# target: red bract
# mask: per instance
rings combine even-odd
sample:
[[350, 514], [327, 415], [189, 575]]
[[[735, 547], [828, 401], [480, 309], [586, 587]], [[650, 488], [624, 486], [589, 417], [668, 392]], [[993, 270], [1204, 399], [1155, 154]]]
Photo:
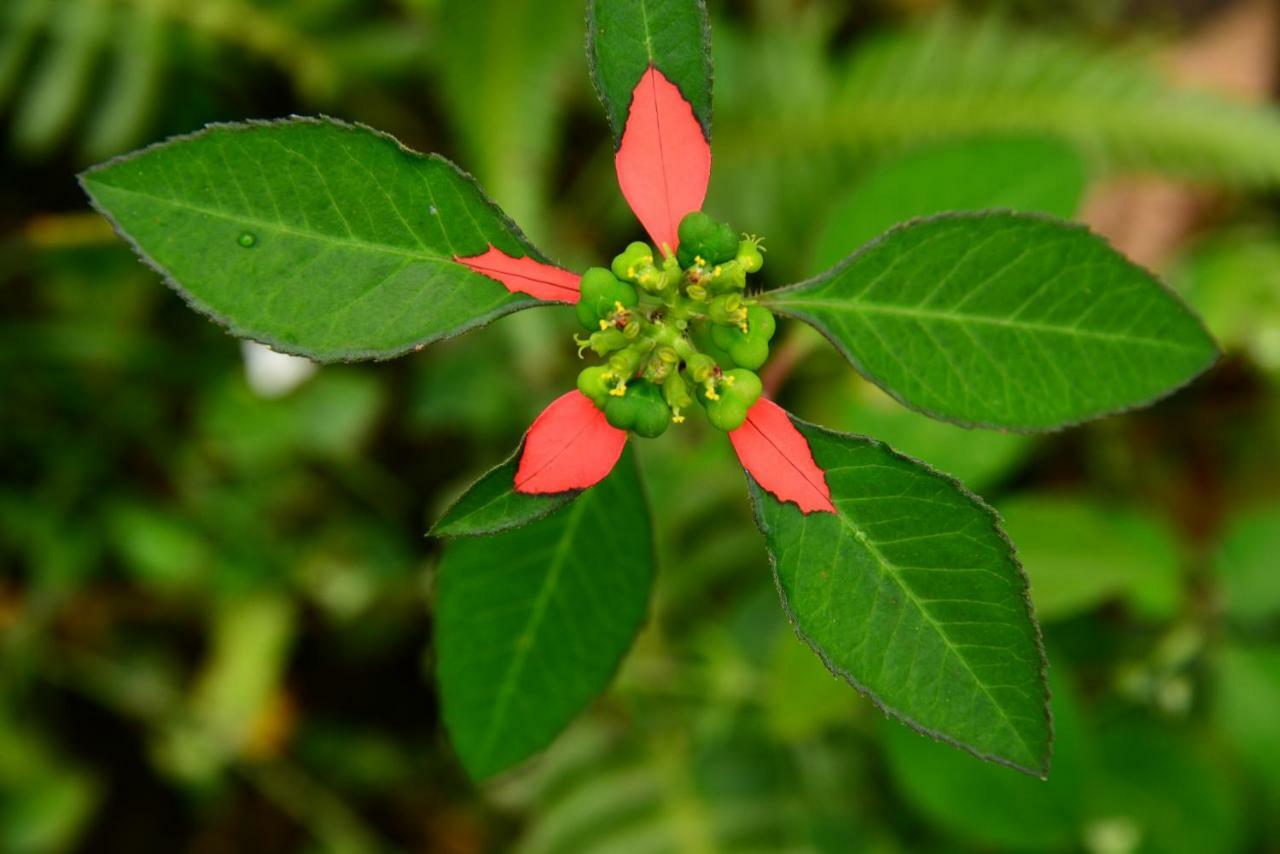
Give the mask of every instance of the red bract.
[[[677, 225], [685, 215], [701, 208], [708, 187], [711, 164], [711, 148], [689, 102], [663, 73], [651, 65], [633, 90], [627, 121], [614, 161], [623, 195], [661, 253], [672, 254], [678, 247]], [[609, 424], [600, 409], [575, 390], [557, 399], [535, 420], [527, 433], [515, 480], [515, 490], [530, 495], [587, 489], [607, 476], [622, 453], [628, 433]], [[823, 470], [816, 464], [807, 442], [780, 407], [763, 398], [754, 405], [745, 424], [729, 435], [741, 464], [760, 486], [782, 501], [794, 502], [804, 513], [834, 511]], [[502, 283], [509, 289], [552, 301], [577, 302], [578, 275], [530, 258], [513, 258], [492, 247], [485, 254], [455, 260]]]

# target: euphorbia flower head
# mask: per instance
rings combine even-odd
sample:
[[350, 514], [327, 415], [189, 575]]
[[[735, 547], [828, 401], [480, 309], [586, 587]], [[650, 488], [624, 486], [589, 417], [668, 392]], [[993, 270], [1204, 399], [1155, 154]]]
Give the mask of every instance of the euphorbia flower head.
[[604, 366], [586, 368], [576, 389], [557, 399], [536, 419], [526, 435], [514, 483], [518, 493], [545, 494], [587, 489], [605, 478], [619, 458], [629, 433], [655, 436], [700, 401], [712, 425], [727, 430], [741, 463], [760, 485], [781, 500], [795, 502], [804, 512], [833, 511], [826, 481], [801, 434], [776, 405], [760, 396], [760, 384], [753, 372], [763, 364], [774, 329], [773, 314], [743, 296], [747, 274], [757, 272], [763, 263], [759, 238], [742, 236], [701, 212], [711, 173], [711, 144], [689, 101], [662, 71], [651, 63], [635, 86], [614, 161], [620, 189], [654, 244], [633, 243], [606, 268], [592, 268], [583, 277], [527, 257], [514, 259], [492, 245], [485, 253], [455, 260], [517, 292], [578, 305], [578, 317], [593, 335], [579, 341], [580, 353], [589, 348], [610, 360]]

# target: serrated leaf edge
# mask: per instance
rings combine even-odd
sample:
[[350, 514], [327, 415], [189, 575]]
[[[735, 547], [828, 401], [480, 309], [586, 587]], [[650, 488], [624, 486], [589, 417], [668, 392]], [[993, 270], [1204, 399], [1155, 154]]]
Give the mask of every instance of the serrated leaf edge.
[[997, 536], [1008, 546], [1010, 559], [1022, 584], [1022, 599], [1034, 631], [1035, 647], [1040, 660], [1039, 677], [1045, 699], [1043, 709], [1048, 733], [1047, 750], [1041, 768], [1031, 768], [1001, 757], [981, 751], [953, 737], [925, 726], [888, 704], [855, 677], [831, 661], [823, 649], [802, 630], [782, 588], [777, 566], [777, 557], [768, 545], [769, 528], [759, 510], [763, 496], [775, 501], [744, 469], [748, 483], [754, 521], [765, 537], [771, 572], [785, 614], [797, 636], [817, 655], [832, 674], [844, 680], [882, 712], [918, 733], [934, 740], [963, 750], [978, 759], [1000, 765], [1043, 780], [1048, 776], [1055, 736], [1051, 706], [1051, 692], [1047, 678], [1049, 666], [1040, 625], [1036, 619], [1030, 592], [1030, 581], [1018, 557], [1016, 547], [1002, 528], [999, 513], [957, 479], [922, 461], [897, 451], [886, 443], [872, 437], [840, 432], [806, 421], [789, 412], [788, 416], [797, 424], [843, 439], [870, 444], [948, 483], [987, 515]]

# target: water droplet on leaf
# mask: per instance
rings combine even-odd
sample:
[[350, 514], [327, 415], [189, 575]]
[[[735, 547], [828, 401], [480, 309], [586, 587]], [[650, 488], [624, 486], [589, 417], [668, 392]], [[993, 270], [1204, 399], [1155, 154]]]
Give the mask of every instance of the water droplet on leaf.
[[429, 213], [434, 216], [438, 214], [437, 208], [433, 205], [429, 207]]
[[238, 242], [241, 247], [248, 248], [253, 248], [259, 240], [255, 234], [245, 231], [247, 232], [242, 232], [238, 238]]

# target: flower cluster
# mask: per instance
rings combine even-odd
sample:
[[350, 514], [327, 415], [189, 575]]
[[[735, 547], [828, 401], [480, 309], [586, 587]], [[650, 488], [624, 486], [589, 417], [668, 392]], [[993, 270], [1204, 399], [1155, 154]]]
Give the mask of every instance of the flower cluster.
[[671, 423], [683, 423], [686, 412], [699, 403], [712, 425], [729, 433], [742, 425], [751, 406], [759, 399], [762, 387], [756, 372], [766, 361], [776, 324], [772, 313], [745, 296], [746, 278], [764, 265], [760, 238], [739, 235], [729, 227], [696, 210], [683, 218], [678, 226], [679, 249], [672, 254], [667, 246], [660, 261], [647, 243], [634, 242], [612, 260], [611, 268], [590, 268], [581, 278], [577, 317], [591, 335], [575, 337], [581, 355], [589, 349], [607, 361], [585, 368], [578, 376], [578, 390], [603, 411], [610, 425], [651, 439], [663, 433]]

